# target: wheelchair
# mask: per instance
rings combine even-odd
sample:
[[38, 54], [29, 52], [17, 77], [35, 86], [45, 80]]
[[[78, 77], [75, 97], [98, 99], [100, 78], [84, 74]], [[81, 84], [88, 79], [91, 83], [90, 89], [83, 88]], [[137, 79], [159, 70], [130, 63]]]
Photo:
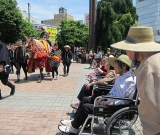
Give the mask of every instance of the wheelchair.
[[[91, 135], [95, 135], [93, 134], [100, 135], [143, 135], [142, 131], [142, 127], [138, 116], [138, 107], [139, 101], [137, 95], [137, 90], [134, 95], [133, 99], [128, 98], [124, 98], [107, 96], [100, 96], [95, 99], [94, 104], [94, 110], [93, 115], [89, 115], [85, 122], [80, 130], [79, 135], [82, 135], [85, 127], [89, 120], [90, 121], [91, 119]], [[96, 106], [95, 104], [98, 99], [101, 99], [99, 98], [108, 99], [112, 99], [129, 101], [131, 102], [127, 105], [108, 106]]]

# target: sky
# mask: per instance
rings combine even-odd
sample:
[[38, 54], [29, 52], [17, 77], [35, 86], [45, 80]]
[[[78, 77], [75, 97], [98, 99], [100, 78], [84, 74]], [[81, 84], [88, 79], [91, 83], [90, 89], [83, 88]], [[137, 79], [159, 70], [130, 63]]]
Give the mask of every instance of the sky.
[[[65, 7], [63, 8], [67, 9], [67, 13], [73, 16], [75, 20], [84, 20], [84, 15], [85, 13], [89, 13], [89, 0], [17, 0], [18, 6], [22, 11], [25, 10], [28, 14], [28, 4], [26, 3], [30, 3], [31, 8], [30, 12], [31, 16], [37, 19], [38, 23], [40, 23], [42, 19], [43, 20], [53, 19], [54, 18], [54, 14], [58, 14], [59, 12], [59, 8], [61, 7]], [[134, 6], [136, 0], [133, 0]]]

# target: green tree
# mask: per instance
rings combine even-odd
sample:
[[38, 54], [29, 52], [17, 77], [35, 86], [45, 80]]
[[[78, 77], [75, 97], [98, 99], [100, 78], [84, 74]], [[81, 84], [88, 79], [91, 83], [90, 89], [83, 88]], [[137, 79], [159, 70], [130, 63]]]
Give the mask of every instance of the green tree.
[[71, 20], [67, 21], [68, 20], [62, 20], [58, 28], [59, 33], [58, 31], [56, 42], [57, 40], [58, 44], [60, 47], [61, 49], [64, 45], [69, 44], [67, 45], [72, 45], [76, 47], [87, 47], [88, 43], [88, 34], [89, 32], [88, 27], [86, 24], [82, 24], [80, 21], [75, 21]]
[[27, 39], [25, 38], [28, 37], [38, 38], [40, 34], [41, 33], [37, 31], [32, 24], [25, 20], [23, 18], [22, 21], [20, 28], [21, 28], [21, 32], [19, 34], [19, 38], [23, 40]]
[[12, 43], [16, 41], [19, 36], [20, 31], [21, 33], [21, 28], [22, 16], [19, 11], [17, 7], [17, 4], [16, 0], [0, 0], [0, 6], [1, 4], [0, 9], [0, 40], [6, 43]]
[[6, 43], [13, 43], [18, 39], [26, 40], [24, 39], [27, 37], [33, 37], [37, 38], [39, 36], [39, 32], [37, 32], [33, 26], [28, 22], [26, 20], [22, 19], [22, 16], [17, 6], [17, 4], [16, 0], [0, 0], [0, 34], [0, 41], [2, 41]]
[[138, 17], [136, 13], [136, 9], [133, 5], [132, 0], [102, 0], [98, 2], [97, 10], [97, 14], [96, 33], [96, 45], [100, 45], [104, 49], [108, 48], [112, 44], [119, 41], [124, 40], [127, 35], [130, 26], [134, 25], [136, 20], [138, 20]]

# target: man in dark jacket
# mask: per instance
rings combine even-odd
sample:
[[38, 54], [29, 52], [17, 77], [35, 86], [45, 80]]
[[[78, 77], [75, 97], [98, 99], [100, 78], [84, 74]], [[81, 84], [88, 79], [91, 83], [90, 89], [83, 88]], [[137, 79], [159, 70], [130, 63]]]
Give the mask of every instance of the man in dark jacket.
[[[72, 58], [73, 60], [73, 55], [71, 51], [69, 50], [71, 49], [69, 45], [64, 46], [65, 49], [62, 53], [62, 58], [64, 69], [63, 68], [64, 74], [64, 76], [67, 76], [69, 73], [69, 68], [71, 64]], [[66, 68], [67, 66], [67, 70], [66, 72]]]
[[[9, 59], [9, 55], [7, 46], [2, 42], [0, 42], [0, 79], [3, 84], [6, 85], [11, 88], [11, 90], [10, 95], [14, 95], [15, 91], [15, 87], [12, 83], [8, 81], [9, 74], [11, 70], [10, 69], [9, 63], [10, 65]], [[1, 94], [0, 95], [0, 99], [2, 99]]]
[[16, 57], [15, 56], [15, 50], [14, 45], [9, 46], [12, 48], [9, 50], [10, 63], [11, 69], [11, 73], [14, 73], [13, 65], [14, 66], [16, 67], [15, 62]]
[[19, 39], [17, 42], [18, 46], [18, 49], [17, 47], [15, 51], [16, 57], [16, 65], [17, 71], [16, 72], [17, 76], [17, 80], [14, 82], [16, 83], [20, 82], [20, 71], [22, 66], [25, 76], [24, 80], [28, 80], [26, 66], [27, 68], [27, 61], [25, 55], [25, 49], [22, 45], [22, 40]]

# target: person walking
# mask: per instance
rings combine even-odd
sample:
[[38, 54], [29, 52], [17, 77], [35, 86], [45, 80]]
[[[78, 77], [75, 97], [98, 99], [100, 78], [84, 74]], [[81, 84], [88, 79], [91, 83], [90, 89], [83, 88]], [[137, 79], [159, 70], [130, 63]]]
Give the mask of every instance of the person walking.
[[17, 71], [16, 72], [17, 76], [17, 80], [14, 82], [16, 83], [20, 82], [20, 72], [22, 66], [25, 76], [24, 80], [28, 80], [27, 71], [26, 67], [27, 69], [27, 61], [25, 55], [25, 49], [22, 45], [22, 40], [20, 39], [18, 40], [17, 41], [18, 46], [15, 51], [16, 57], [16, 67]]
[[159, 64], [160, 56], [160, 44], [155, 42], [154, 41], [154, 36], [152, 27], [143, 27], [137, 26], [139, 27], [131, 27], [128, 33], [126, 40], [111, 45], [111, 47], [118, 49], [125, 50], [130, 59], [134, 61], [132, 65], [137, 66], [139, 62], [140, 63], [139, 67], [136, 69], [137, 85], [138, 94], [140, 98], [140, 103], [138, 107], [139, 116], [143, 127], [143, 135], [159, 135], [160, 133], [160, 82], [160, 68]]
[[[52, 70], [52, 80], [53, 82], [56, 78], [57, 81], [58, 77], [58, 68], [60, 65], [60, 59], [58, 49], [58, 44], [56, 43], [52, 46], [52, 50], [49, 57], [50, 57], [50, 66]], [[56, 73], [56, 77], [54, 77], [54, 73]]]
[[73, 55], [71, 51], [69, 50], [71, 49], [69, 45], [65, 45], [64, 48], [65, 49], [62, 53], [62, 59], [64, 68], [63, 69], [64, 73], [64, 77], [67, 76], [68, 76], [69, 72], [69, 67], [70, 69], [71, 62], [73, 58]]
[[[1, 42], [0, 43], [0, 79], [2, 83], [3, 84], [11, 88], [11, 90], [10, 95], [14, 95], [15, 91], [15, 85], [14, 85], [10, 82], [8, 80], [9, 74], [11, 70], [10, 65], [9, 67], [10, 63], [9, 60], [9, 56], [8, 49], [5, 43]], [[0, 92], [0, 99], [2, 99], [1, 94], [1, 89]]]
[[15, 73], [14, 72], [13, 65], [16, 69], [15, 58], [15, 49], [14, 45], [9, 46], [11, 47], [9, 51], [10, 62], [11, 70], [11, 74]]

